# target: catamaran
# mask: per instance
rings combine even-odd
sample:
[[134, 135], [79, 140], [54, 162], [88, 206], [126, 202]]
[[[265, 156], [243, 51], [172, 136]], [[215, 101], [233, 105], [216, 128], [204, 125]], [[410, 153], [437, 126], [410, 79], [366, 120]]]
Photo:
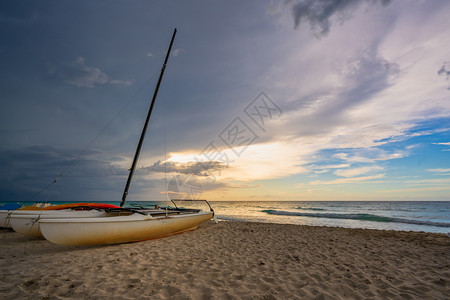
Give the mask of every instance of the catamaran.
[[50, 203], [46, 202], [37, 202], [32, 205], [28, 206], [23, 206], [17, 203], [7, 203], [2, 206], [0, 206], [0, 228], [12, 228], [10, 222], [10, 218], [12, 214], [13, 213], [18, 211], [19, 210], [40, 210], [51, 205]]
[[9, 217], [12, 212], [17, 209], [21, 207], [23, 207], [19, 204], [15, 203], [7, 203], [1, 206], [0, 207], [0, 228], [11, 228]]
[[70, 245], [95, 245], [123, 243], [140, 241], [163, 237], [196, 229], [201, 223], [214, 218], [214, 211], [206, 200], [195, 200], [204, 201], [209, 205], [209, 211], [204, 211], [197, 209], [187, 209], [176, 206], [176, 202], [172, 200], [175, 207], [148, 209], [136, 209], [124, 208], [129, 189], [140, 154], [149, 122], [158, 92], [170, 54], [177, 30], [175, 27], [161, 71], [138, 144], [122, 197], [120, 208], [104, 209], [105, 214], [99, 217], [81, 218], [42, 218], [38, 220], [41, 233], [46, 239], [55, 244]]
[[18, 233], [32, 237], [43, 237], [40, 229], [39, 220], [47, 218], [55, 219], [56, 218], [85, 218], [105, 216], [106, 214], [105, 209], [116, 208], [120, 206], [104, 203], [71, 203], [69, 204], [49, 205], [44, 207], [30, 206], [22, 207], [8, 213], [5, 222], [11, 228]]

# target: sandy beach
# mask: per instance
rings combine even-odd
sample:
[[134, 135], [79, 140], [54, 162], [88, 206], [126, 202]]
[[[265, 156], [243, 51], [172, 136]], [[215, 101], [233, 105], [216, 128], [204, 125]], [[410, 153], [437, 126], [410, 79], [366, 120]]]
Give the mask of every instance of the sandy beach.
[[94, 247], [57, 246], [42, 239], [31, 239], [7, 230], [1, 230], [0, 257], [0, 299], [7, 299], [252, 299], [448, 299], [450, 292], [450, 238], [443, 234], [368, 230], [236, 222], [221, 222], [217, 225], [211, 221], [203, 224], [197, 230], [165, 238], [136, 243]]

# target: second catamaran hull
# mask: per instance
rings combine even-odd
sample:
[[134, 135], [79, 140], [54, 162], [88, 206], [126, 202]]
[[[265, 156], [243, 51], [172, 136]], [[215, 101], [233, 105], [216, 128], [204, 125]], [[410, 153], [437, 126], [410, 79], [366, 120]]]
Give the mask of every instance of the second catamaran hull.
[[153, 217], [136, 213], [126, 216], [107, 217], [83, 219], [44, 219], [39, 221], [41, 231], [44, 237], [52, 243], [64, 245], [95, 245], [114, 244], [140, 241], [163, 237], [195, 229], [202, 223], [213, 218], [213, 212], [199, 212], [197, 213], [168, 216]]
[[86, 218], [101, 217], [106, 215], [106, 212], [102, 211], [93, 210], [87, 211], [76, 211], [69, 209], [63, 210], [40, 210], [36, 211], [30, 210], [18, 210], [14, 211], [10, 214], [8, 218], [12, 229], [18, 233], [28, 236], [33, 237], [43, 237], [40, 229], [39, 220], [47, 218], [55, 219], [82, 218]]
[[15, 210], [11, 213], [7, 215], [7, 218], [4, 223], [10, 226], [17, 232], [24, 235], [34, 237], [42, 237], [39, 225], [37, 222], [39, 219], [46, 218], [56, 219], [57, 218], [88, 218], [106, 216], [104, 209], [113, 208], [118, 208], [117, 205], [102, 203], [67, 203], [69, 204], [64, 204], [45, 206], [42, 208], [35, 206], [27, 206]]

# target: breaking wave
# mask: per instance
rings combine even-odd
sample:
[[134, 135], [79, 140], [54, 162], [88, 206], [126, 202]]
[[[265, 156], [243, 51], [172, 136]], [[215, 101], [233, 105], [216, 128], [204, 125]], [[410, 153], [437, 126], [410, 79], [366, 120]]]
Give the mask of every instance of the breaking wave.
[[450, 228], [450, 223], [435, 222], [423, 220], [415, 220], [399, 218], [389, 217], [380, 216], [371, 214], [347, 214], [325, 213], [311, 213], [295, 212], [272, 210], [263, 210], [261, 211], [271, 215], [288, 216], [309, 217], [320, 218], [339, 219], [356, 220], [363, 221], [384, 222], [399, 223], [430, 226], [443, 227]]
[[295, 209], [305, 210], [318, 211], [322, 211], [326, 210], [322, 208], [306, 207], [302, 207], [300, 206]]

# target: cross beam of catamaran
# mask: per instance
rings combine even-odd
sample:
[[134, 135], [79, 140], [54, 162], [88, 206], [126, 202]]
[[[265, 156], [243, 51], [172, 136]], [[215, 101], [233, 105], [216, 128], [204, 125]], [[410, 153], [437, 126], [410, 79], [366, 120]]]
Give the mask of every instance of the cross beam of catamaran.
[[209, 207], [209, 211], [181, 208], [177, 206], [175, 201], [187, 201], [183, 199], [171, 200], [175, 207], [161, 208], [157, 207], [150, 209], [142, 207], [134, 209], [124, 207], [130, 186], [140, 154], [149, 122], [175, 37], [177, 31], [175, 27], [170, 43], [152, 99], [142, 132], [140, 137], [122, 197], [120, 206], [98, 203], [83, 203], [56, 205], [43, 208], [31, 207], [8, 211], [7, 217], [14, 230], [20, 233], [31, 236], [43, 236], [52, 243], [66, 245], [94, 245], [133, 242], [163, 237], [195, 229], [202, 223], [213, 218], [217, 222], [214, 215], [214, 211], [206, 200], [194, 200], [206, 202]]

